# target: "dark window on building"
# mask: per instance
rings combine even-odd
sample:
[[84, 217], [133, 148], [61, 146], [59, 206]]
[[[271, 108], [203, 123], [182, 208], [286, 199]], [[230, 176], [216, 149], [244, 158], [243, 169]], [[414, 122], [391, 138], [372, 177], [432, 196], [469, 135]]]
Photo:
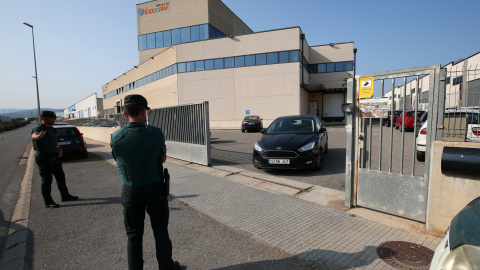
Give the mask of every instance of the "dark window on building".
[[412, 90], [411, 88], [411, 94], [415, 93], [416, 89], [417, 88], [413, 88]]
[[150, 33], [152, 34], [147, 34], [147, 49], [151, 49], [155, 48], [155, 33]]
[[187, 72], [191, 72], [195, 71], [195, 62], [187, 62], [186, 64], [187, 68]]
[[335, 63], [327, 63], [327, 72], [334, 72], [335, 70]]
[[186, 63], [178, 63], [177, 65], [178, 69], [178, 73], [182, 73], [186, 72]]
[[222, 58], [218, 58], [220, 59], [214, 59], [214, 68], [217, 69], [223, 69], [224, 67], [224, 59]]
[[245, 66], [245, 57], [243, 56], [238, 56], [236, 57], [235, 58], [235, 67], [241, 67]]
[[164, 45], [165, 47], [170, 46], [172, 45], [171, 40], [171, 31], [169, 30], [163, 32], [164, 41]]
[[289, 54], [289, 62], [298, 62], [299, 60], [299, 52], [296, 50], [292, 51], [290, 51]]
[[181, 33], [181, 42], [183, 43], [190, 42], [191, 40], [190, 27], [185, 27], [180, 29]]
[[180, 29], [173, 29], [175, 30], [171, 30], [172, 34], [172, 45], [178, 44], [181, 43], [181, 33]]
[[265, 65], [267, 62], [266, 58], [267, 60], [266, 54], [257, 54], [256, 57], [256, 65]]
[[327, 64], [318, 64], [317, 67], [318, 71], [317, 69], [318, 73], [323, 73], [327, 72]]
[[143, 50], [147, 49], [147, 39], [146, 35], [140, 35], [142, 36], [138, 36], [138, 44], [139, 50]]
[[164, 45], [163, 32], [157, 32], [156, 35], [156, 45], [157, 49], [159, 47], [163, 47]]
[[213, 70], [214, 68], [214, 61], [210, 59], [211, 60], [205, 60], [205, 70]]
[[335, 72], [339, 72], [344, 71], [344, 62], [339, 62], [335, 63]]
[[229, 58], [225, 58], [225, 68], [233, 68], [234, 66], [234, 58], [232, 57], [227, 57]]
[[353, 71], [353, 61], [347, 61], [349, 62], [345, 62], [345, 71]]
[[287, 51], [283, 51], [285, 52], [280, 52], [279, 55], [279, 63], [285, 63], [289, 62], [288, 58], [289, 54]]
[[450, 84], [451, 80], [451, 77], [447, 77], [446, 80], [446, 84]]
[[268, 53], [267, 56], [267, 64], [277, 64], [278, 62], [278, 53], [276, 52], [272, 53]]
[[255, 55], [249, 55], [245, 56], [245, 66], [254, 66], [255, 64]]
[[200, 30], [200, 40], [204, 40], [208, 39], [209, 35], [208, 37], [208, 24], [204, 24], [199, 26]]
[[192, 26], [191, 29], [191, 41], [196, 41], [200, 40], [200, 26]]
[[205, 70], [205, 65], [203, 60], [199, 61], [196, 61], [195, 63], [195, 67], [196, 71], [201, 71]]

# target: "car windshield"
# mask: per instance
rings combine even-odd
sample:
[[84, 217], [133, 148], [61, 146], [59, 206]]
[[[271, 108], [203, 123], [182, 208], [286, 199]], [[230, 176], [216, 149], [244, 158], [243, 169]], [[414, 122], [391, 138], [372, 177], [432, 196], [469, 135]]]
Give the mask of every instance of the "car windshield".
[[403, 112], [401, 111], [394, 111], [394, 115], [397, 117], [401, 115]]
[[303, 134], [314, 133], [315, 127], [313, 119], [297, 118], [281, 118], [274, 121], [267, 130], [266, 134]]
[[57, 137], [63, 137], [76, 136], [76, 130], [72, 128], [63, 128], [59, 129], [56, 129], [57, 133]]
[[243, 119], [246, 120], [260, 120], [260, 117], [258, 116], [247, 116]]

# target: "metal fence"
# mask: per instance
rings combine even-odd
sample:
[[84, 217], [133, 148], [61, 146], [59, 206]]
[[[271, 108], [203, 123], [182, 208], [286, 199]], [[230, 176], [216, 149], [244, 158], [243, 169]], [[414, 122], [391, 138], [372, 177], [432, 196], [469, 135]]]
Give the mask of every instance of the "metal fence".
[[443, 141], [457, 141], [480, 142], [480, 70], [461, 70], [459, 71], [448, 71], [446, 80], [445, 103]]
[[79, 126], [102, 127], [122, 127], [127, 125], [128, 123], [128, 118], [124, 117], [126, 116], [122, 114], [113, 114], [111, 118], [103, 118], [93, 117], [89, 118], [73, 119], [69, 119], [60, 121], [60, 122], [64, 122], [69, 124], [72, 125]]

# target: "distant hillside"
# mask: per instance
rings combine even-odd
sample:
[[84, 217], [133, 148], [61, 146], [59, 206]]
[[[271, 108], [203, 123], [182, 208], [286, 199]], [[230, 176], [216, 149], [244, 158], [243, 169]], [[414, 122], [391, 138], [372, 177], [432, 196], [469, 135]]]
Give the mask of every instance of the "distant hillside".
[[[37, 109], [0, 109], [0, 115], [12, 118], [36, 118], [38, 117], [38, 113]], [[58, 114], [59, 113], [63, 113], [65, 109], [60, 109], [42, 108], [41, 111], [44, 110], [48, 110], [53, 111]]]

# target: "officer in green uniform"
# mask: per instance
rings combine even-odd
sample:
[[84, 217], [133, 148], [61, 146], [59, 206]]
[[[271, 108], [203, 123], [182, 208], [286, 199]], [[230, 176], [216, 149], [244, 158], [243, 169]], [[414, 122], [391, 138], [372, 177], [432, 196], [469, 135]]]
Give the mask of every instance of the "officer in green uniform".
[[164, 193], [163, 180], [163, 164], [167, 159], [165, 140], [162, 129], [145, 124], [148, 107], [147, 101], [142, 95], [129, 95], [124, 98], [125, 109], [124, 114], [129, 120], [128, 125], [112, 133], [111, 142], [112, 154], [117, 163], [119, 174], [124, 183], [122, 193], [124, 220], [125, 227], [128, 240], [127, 247], [129, 270], [143, 269], [143, 252], [142, 247], [144, 228], [145, 211], [149, 214], [156, 245], [156, 252], [159, 269], [180, 269], [179, 263], [172, 260], [172, 244], [168, 232], [169, 209], [167, 197]]
[[70, 194], [66, 185], [65, 174], [63, 170], [61, 161], [59, 159], [64, 153], [57, 143], [56, 130], [51, 126], [55, 123], [56, 117], [54, 111], [42, 111], [41, 116], [41, 120], [42, 124], [36, 126], [32, 131], [32, 137], [34, 149], [36, 150], [35, 161], [39, 168], [40, 174], [42, 181], [41, 190], [46, 208], [55, 208], [59, 207], [59, 204], [55, 203], [51, 195], [51, 186], [54, 175], [61, 195], [62, 202], [68, 201], [77, 200], [79, 196], [73, 196]]

